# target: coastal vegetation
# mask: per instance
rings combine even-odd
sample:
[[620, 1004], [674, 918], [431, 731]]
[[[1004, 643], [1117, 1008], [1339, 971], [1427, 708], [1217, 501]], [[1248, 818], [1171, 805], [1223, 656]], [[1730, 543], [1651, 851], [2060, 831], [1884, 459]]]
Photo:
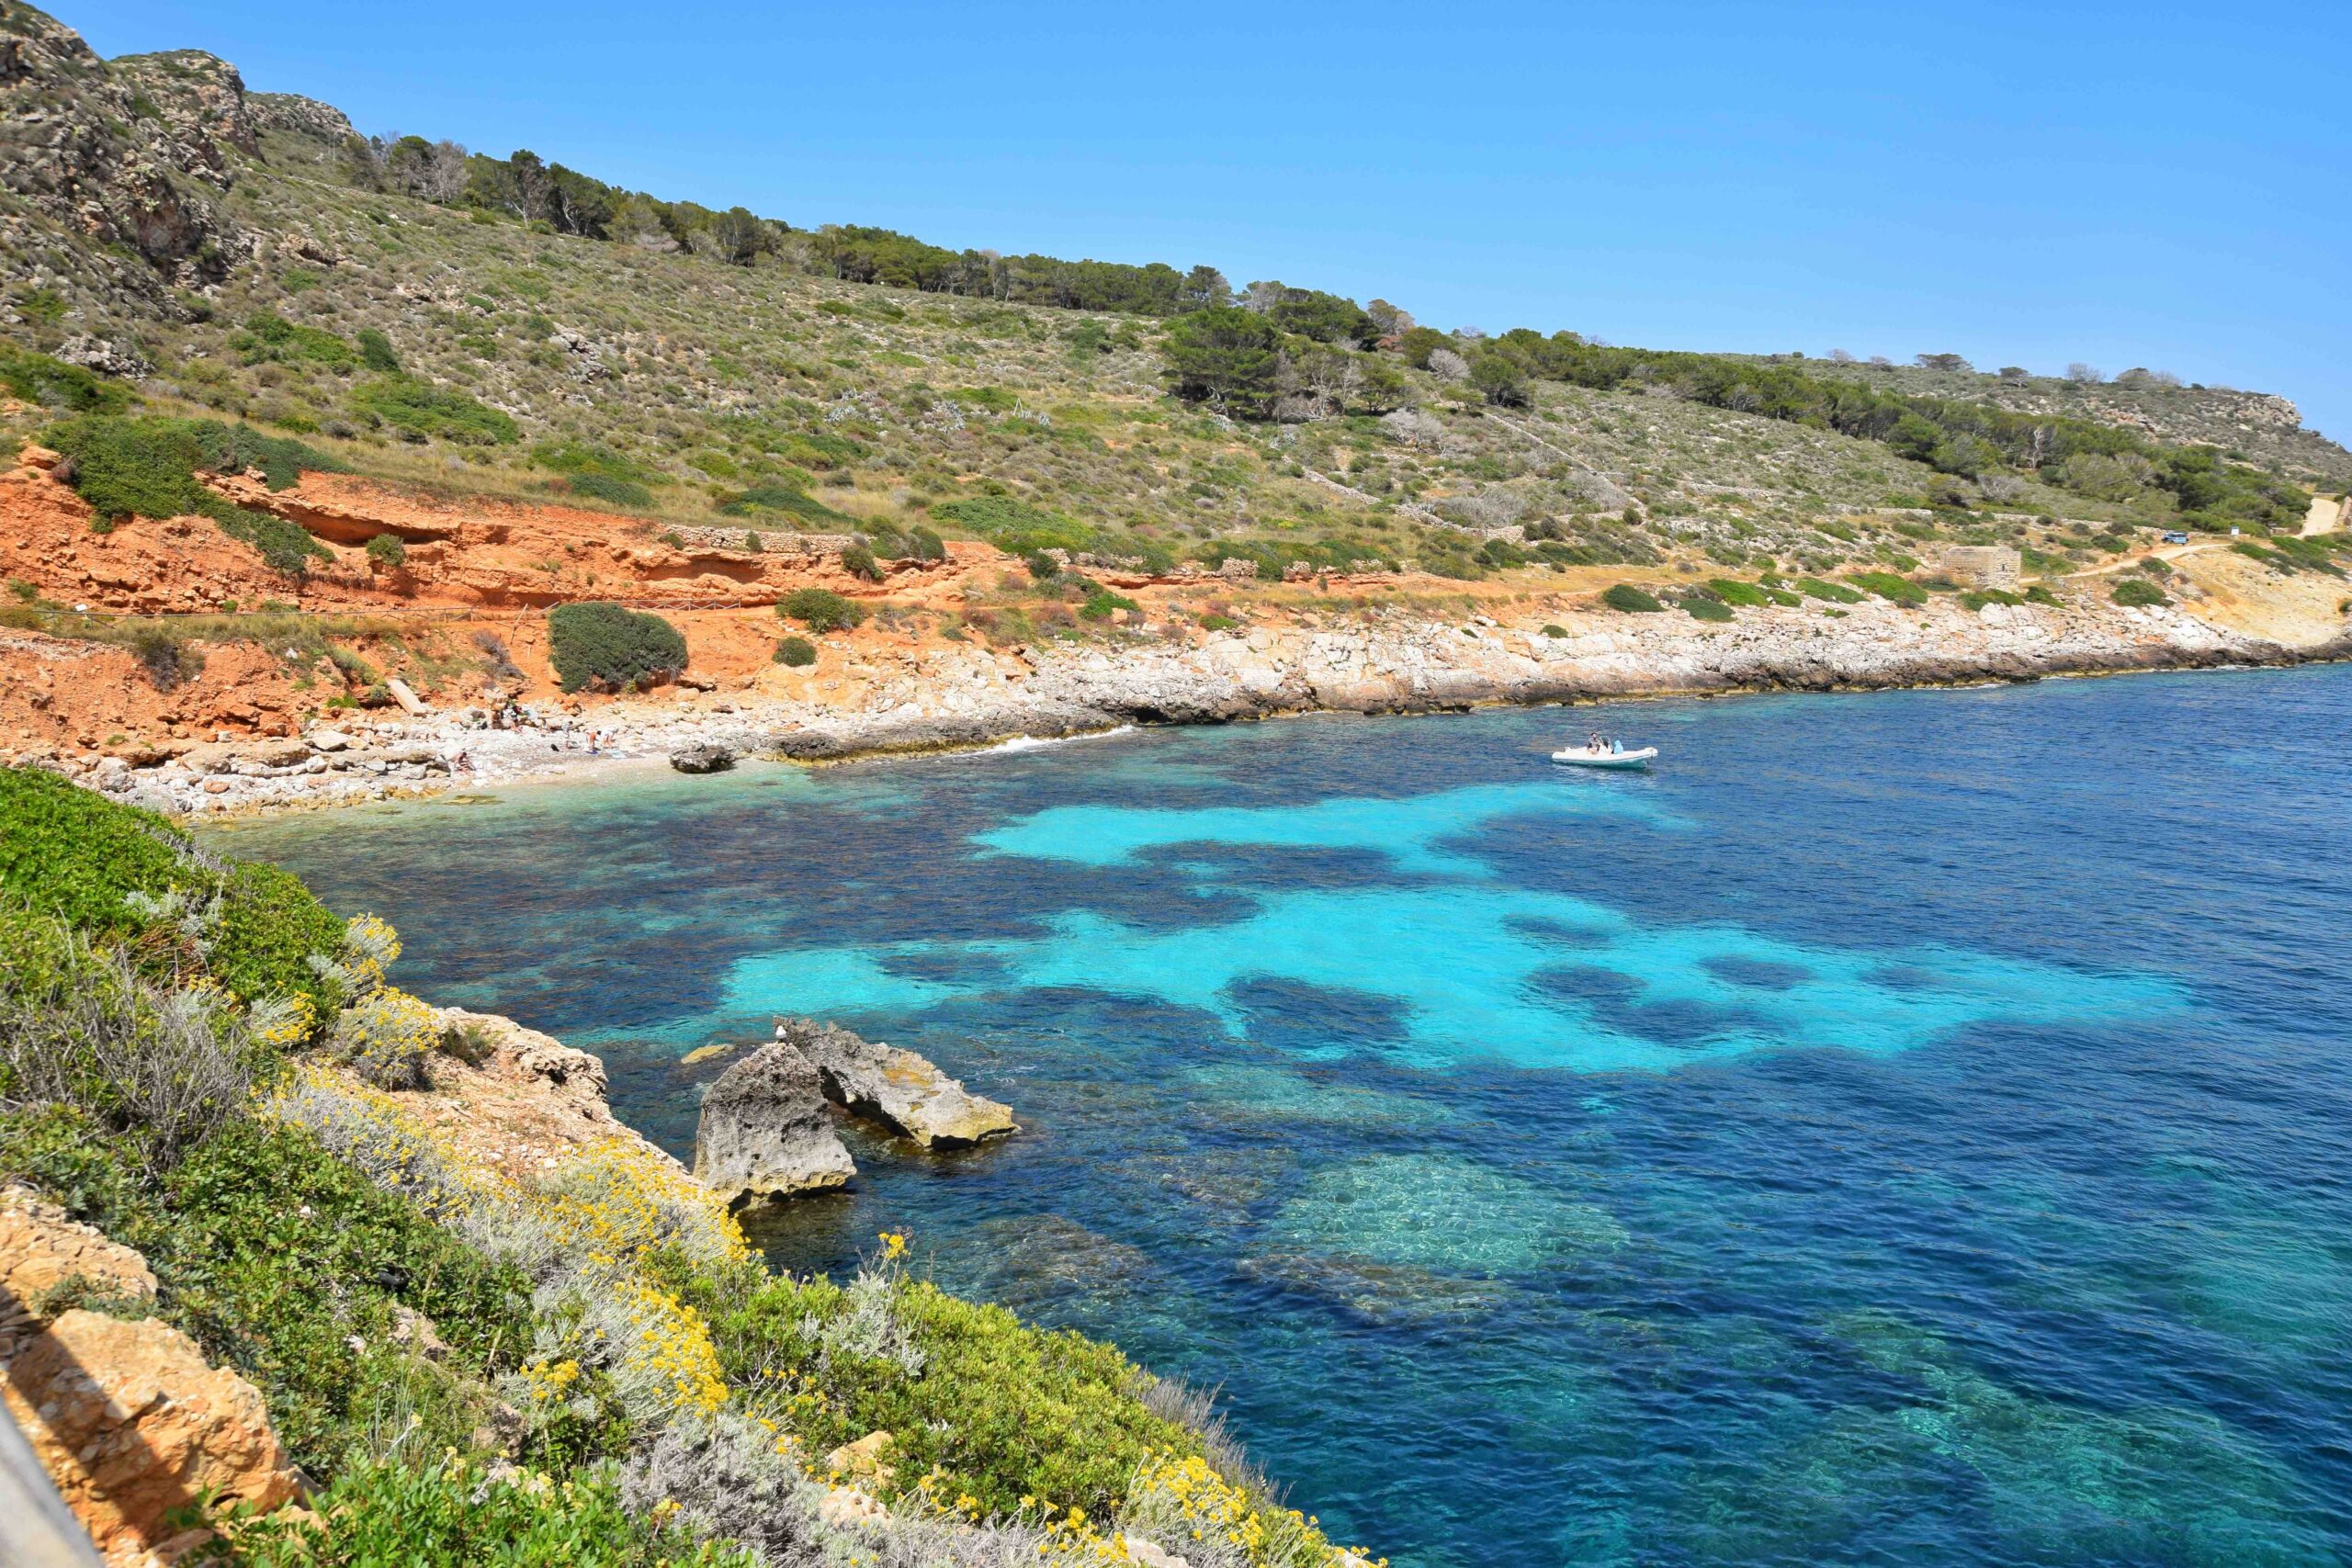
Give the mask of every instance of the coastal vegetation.
[[[277, 1436], [319, 1488], [314, 1517], [212, 1516], [233, 1559], [257, 1564], [470, 1561], [481, 1551], [514, 1563], [814, 1564], [880, 1550], [888, 1562], [1089, 1568], [1130, 1561], [1119, 1528], [1180, 1529], [1242, 1568], [1331, 1568], [1342, 1556], [1199, 1419], [1200, 1402], [1099, 1343], [956, 1299], [908, 1272], [908, 1238], [890, 1232], [852, 1280], [793, 1280], [769, 1272], [717, 1198], [640, 1143], [607, 1140], [563, 1150], [526, 1180], [500, 1175], [430, 1128], [409, 1103], [435, 1060], [481, 1061], [490, 1043], [389, 983], [398, 935], [372, 917], [339, 920], [287, 874], [209, 856], [162, 818], [113, 804], [39, 770], [0, 769], [0, 1171], [143, 1254], [158, 1282], [153, 1312], [260, 1389]], [[878, 1431], [889, 1431], [890, 1467], [861, 1478], [885, 1507], [871, 1528], [821, 1517], [827, 1452]], [[74, 1286], [29, 1305], [38, 1316], [120, 1306], [103, 1292]]]
[[638, 689], [674, 678], [685, 669], [689, 654], [683, 635], [658, 615], [632, 611], [610, 601], [587, 601], [558, 605], [548, 615], [550, 652], [561, 689], [569, 693], [593, 687], [606, 690]]

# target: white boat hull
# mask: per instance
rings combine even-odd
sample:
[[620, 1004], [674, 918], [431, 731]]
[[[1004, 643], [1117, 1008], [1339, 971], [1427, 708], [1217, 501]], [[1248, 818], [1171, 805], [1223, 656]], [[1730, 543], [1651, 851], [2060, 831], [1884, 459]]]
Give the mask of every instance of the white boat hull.
[[1574, 748], [1551, 753], [1551, 761], [1560, 764], [1592, 768], [1623, 770], [1644, 768], [1657, 754], [1657, 749], [1653, 747], [1618, 752], [1595, 752], [1583, 748]]

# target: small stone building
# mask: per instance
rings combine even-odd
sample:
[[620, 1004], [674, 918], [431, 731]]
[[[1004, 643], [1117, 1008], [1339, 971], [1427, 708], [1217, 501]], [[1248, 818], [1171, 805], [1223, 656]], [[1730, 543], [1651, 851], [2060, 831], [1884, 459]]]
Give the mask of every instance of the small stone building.
[[1940, 568], [1942, 574], [1963, 588], [2016, 592], [2019, 586], [2021, 559], [2018, 549], [2005, 546], [1959, 546], [1947, 548], [1942, 555]]

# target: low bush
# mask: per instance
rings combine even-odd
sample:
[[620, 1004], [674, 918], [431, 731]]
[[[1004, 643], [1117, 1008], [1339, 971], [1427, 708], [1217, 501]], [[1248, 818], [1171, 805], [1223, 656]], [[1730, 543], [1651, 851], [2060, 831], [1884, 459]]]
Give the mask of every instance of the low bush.
[[777, 606], [778, 616], [794, 621], [819, 634], [852, 628], [861, 624], [866, 615], [864, 605], [832, 590], [811, 587], [797, 590], [782, 598]]
[[941, 502], [932, 508], [931, 516], [966, 528], [1010, 554], [1023, 555], [1049, 548], [1081, 551], [1092, 547], [1095, 530], [1081, 523], [1011, 498], [984, 496]]
[[368, 539], [365, 547], [366, 554], [369, 560], [389, 570], [398, 570], [405, 564], [405, 544], [399, 535], [388, 533], [375, 535]]
[[599, 1471], [554, 1486], [544, 1475], [492, 1475], [469, 1459], [436, 1455], [410, 1463], [377, 1459], [346, 1467], [311, 1504], [317, 1520], [275, 1516], [232, 1531], [237, 1560], [248, 1568], [392, 1568], [396, 1565], [498, 1563], [506, 1568], [758, 1568], [764, 1559], [749, 1550], [701, 1541], [625, 1506], [617, 1483]]
[[1798, 579], [1795, 585], [1804, 595], [1834, 604], [1857, 604], [1862, 602], [1864, 595], [1851, 587], [1814, 577], [1808, 576]]
[[269, 489], [280, 491], [298, 482], [303, 468], [341, 472], [343, 464], [290, 438], [266, 436], [245, 426], [188, 419], [93, 413], [62, 422], [42, 432], [41, 440], [72, 461], [70, 482], [103, 523], [129, 516], [166, 517], [201, 513], [218, 518], [259, 516], [235, 512], [197, 480], [198, 472], [231, 473], [259, 468]]
[[786, 637], [777, 646], [774, 655], [774, 662], [790, 668], [807, 668], [817, 662], [818, 651], [814, 644], [805, 637], [795, 635]]
[[332, 559], [332, 554], [298, 524], [273, 514], [225, 507], [214, 514], [216, 525], [224, 535], [254, 547], [272, 569], [291, 577], [305, 577], [313, 560]]
[[1735, 617], [1734, 612], [1729, 605], [1717, 599], [1700, 593], [1694, 592], [1683, 596], [1679, 602], [1680, 607], [1695, 619], [1717, 623], [1732, 621]]
[[1566, 628], [1555, 624], [1547, 624], [1541, 628], [1541, 635], [1553, 638], [1565, 638], [1570, 635]]
[[143, 976], [122, 949], [101, 949], [57, 919], [0, 905], [0, 1103], [13, 1107], [48, 1106], [82, 1115], [136, 1146], [141, 1166], [159, 1172], [176, 1165], [187, 1149], [244, 1110], [255, 1081], [274, 1068], [277, 1057], [272, 1043], [254, 1038], [243, 1017], [214, 993], [170, 989]]
[[129, 405], [126, 390], [83, 367], [71, 365], [11, 344], [0, 344], [0, 389], [27, 402], [73, 412], [119, 413]]
[[1988, 604], [1996, 604], [2010, 606], [2021, 605], [2025, 601], [2021, 595], [2003, 590], [1963, 591], [1959, 596], [1959, 603], [1972, 611], [1980, 610]]
[[1101, 1515], [1122, 1498], [1136, 1470], [1157, 1450], [1199, 1451], [1193, 1434], [1152, 1414], [1133, 1394], [1146, 1376], [1109, 1345], [1022, 1324], [1012, 1313], [951, 1297], [924, 1282], [836, 1285], [825, 1280], [727, 1281], [707, 1275], [678, 1281], [684, 1300], [703, 1313], [730, 1380], [754, 1379], [768, 1366], [816, 1369], [828, 1397], [786, 1407], [786, 1422], [809, 1450], [820, 1454], [880, 1428], [894, 1433], [893, 1461], [910, 1482], [938, 1465], [944, 1494], [970, 1494], [984, 1512], [1013, 1514], [1033, 1497]]
[[634, 480], [596, 473], [572, 475], [566, 482], [574, 494], [605, 501], [614, 504], [642, 508], [651, 506], [652, 493], [646, 486]]
[[451, 388], [443, 388], [416, 377], [402, 374], [379, 376], [356, 388], [348, 399], [354, 411], [390, 427], [404, 438], [418, 441], [437, 438], [469, 446], [511, 445], [520, 439], [520, 429], [510, 416]]
[[2169, 597], [2153, 581], [2138, 577], [2128, 577], [2117, 581], [2111, 592], [2112, 601], [2117, 604], [2131, 607], [2152, 607], [2171, 604]]
[[[117, 805], [40, 769], [0, 768], [0, 890], [33, 911], [54, 916], [97, 941], [132, 942], [134, 956], [152, 955], [154, 973], [198, 967], [243, 1002], [285, 994], [301, 995], [322, 1012], [334, 1000], [309, 962], [311, 954], [333, 954], [344, 942], [345, 926], [290, 874], [265, 864], [220, 862], [203, 853], [162, 817]], [[199, 933], [186, 937], [174, 921], [141, 912], [141, 901], [167, 899], [175, 893], [187, 909], [209, 912]]]
[[1850, 574], [1848, 581], [1854, 585], [1885, 600], [1906, 606], [1923, 605], [1928, 601], [1928, 590], [1908, 579], [1891, 572], [1871, 571]]
[[737, 517], [756, 515], [763, 513], [779, 513], [816, 525], [846, 525], [854, 522], [847, 515], [810, 497], [795, 485], [764, 484], [730, 495], [718, 509], [721, 514]]
[[1633, 585], [1621, 583], [1611, 587], [1601, 595], [1602, 603], [1611, 609], [1623, 613], [1657, 613], [1664, 610], [1664, 605], [1657, 597]]
[[880, 582], [885, 574], [873, 551], [863, 545], [853, 545], [842, 549], [839, 558], [843, 570], [852, 576], [869, 582]]
[[1223, 614], [1211, 613], [1201, 615], [1198, 623], [1202, 629], [1214, 632], [1236, 629], [1238, 624], [1235, 618]]
[[1738, 606], [1761, 607], [1770, 603], [1765, 591], [1758, 585], [1736, 580], [1713, 579], [1704, 585], [1723, 604]]
[[387, 374], [401, 373], [402, 366], [387, 335], [379, 329], [369, 327], [357, 332], [355, 340], [360, 363], [366, 369]]
[[613, 602], [590, 601], [555, 606], [548, 615], [550, 653], [561, 691], [572, 693], [592, 687], [616, 689], [644, 686], [674, 678], [688, 665], [688, 649], [681, 633], [656, 615], [631, 611]]
[[1092, 586], [1077, 612], [1080, 618], [1092, 621], [1106, 621], [1116, 611], [1136, 611], [1140, 608], [1136, 601], [1097, 584]]

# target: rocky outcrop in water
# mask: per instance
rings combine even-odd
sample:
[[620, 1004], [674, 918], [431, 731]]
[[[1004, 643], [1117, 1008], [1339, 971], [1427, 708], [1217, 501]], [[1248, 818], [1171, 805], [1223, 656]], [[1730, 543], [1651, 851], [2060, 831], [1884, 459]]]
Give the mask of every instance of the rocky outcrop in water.
[[855, 1174], [855, 1168], [832, 1124], [819, 1071], [793, 1044], [779, 1043], [767, 1045], [729, 1068], [708, 1089], [699, 1117], [693, 1174], [736, 1207], [838, 1189]]
[[920, 1054], [879, 1043], [870, 1043], [849, 1031], [806, 1018], [788, 1020], [779, 1027], [779, 1040], [797, 1048], [820, 1074], [825, 1097], [855, 1115], [876, 1122], [927, 1150], [941, 1151], [967, 1147], [1012, 1134], [1017, 1128], [1009, 1106], [971, 1093]]
[[714, 743], [705, 742], [681, 748], [669, 754], [670, 765], [678, 772], [692, 774], [705, 774], [726, 771], [733, 767], [737, 760], [735, 753], [727, 747]]

